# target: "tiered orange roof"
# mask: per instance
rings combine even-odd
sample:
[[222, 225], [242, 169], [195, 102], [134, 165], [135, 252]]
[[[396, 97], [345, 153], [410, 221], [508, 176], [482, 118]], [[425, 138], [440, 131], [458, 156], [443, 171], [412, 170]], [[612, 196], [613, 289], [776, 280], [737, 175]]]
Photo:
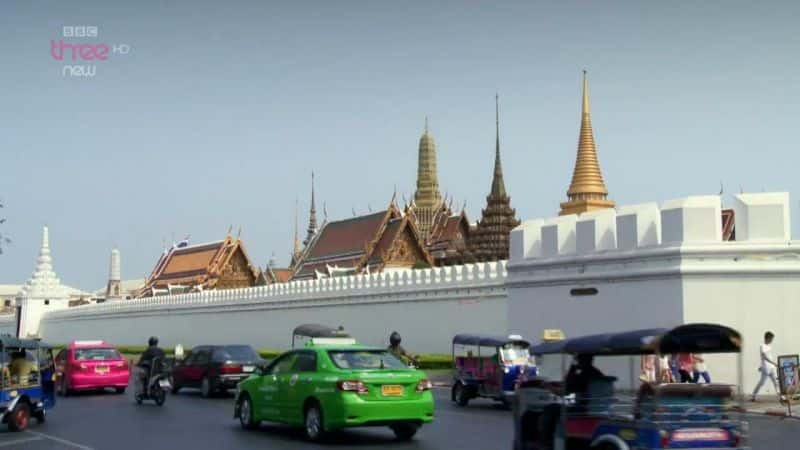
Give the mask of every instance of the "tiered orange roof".
[[179, 287], [180, 291], [235, 288], [253, 286], [258, 278], [259, 272], [251, 263], [240, 239], [234, 239], [229, 235], [223, 240], [209, 243], [183, 247], [173, 246], [162, 254], [140, 293], [140, 297], [156, 295], [162, 293], [169, 293], [171, 288]]
[[379, 271], [389, 267], [412, 267], [419, 259], [432, 266], [433, 261], [421, 242], [414, 223], [401, 213], [393, 201], [386, 210], [352, 218], [324, 223], [319, 231], [303, 252], [294, 272], [293, 279], [312, 279], [320, 275], [331, 276], [338, 271], [346, 273], [360, 273], [366, 271]]

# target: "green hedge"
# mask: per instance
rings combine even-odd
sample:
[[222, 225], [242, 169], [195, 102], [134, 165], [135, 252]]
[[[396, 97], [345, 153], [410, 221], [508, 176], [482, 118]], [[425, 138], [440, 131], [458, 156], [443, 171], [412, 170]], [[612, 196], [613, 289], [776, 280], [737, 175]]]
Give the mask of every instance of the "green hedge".
[[[419, 354], [420, 369], [428, 369], [432, 370], [453, 369], [452, 357], [450, 355], [434, 354]], [[116, 349], [127, 356], [137, 357], [146, 350], [146, 346], [117, 346]], [[267, 360], [273, 359], [285, 351], [270, 349], [258, 349], [257, 352], [261, 357]], [[174, 355], [174, 348], [165, 348], [164, 350], [167, 355]], [[185, 356], [188, 357], [191, 353], [191, 349], [185, 349]]]

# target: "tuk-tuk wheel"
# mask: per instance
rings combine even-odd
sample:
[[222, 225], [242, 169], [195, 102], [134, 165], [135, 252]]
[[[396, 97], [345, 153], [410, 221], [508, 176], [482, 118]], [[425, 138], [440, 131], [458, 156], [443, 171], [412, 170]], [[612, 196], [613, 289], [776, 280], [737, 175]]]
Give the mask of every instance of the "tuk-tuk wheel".
[[34, 412], [33, 416], [34, 416], [39, 424], [44, 423], [46, 420], [46, 410], [44, 409], [39, 410], [41, 411]]
[[466, 388], [461, 382], [457, 382], [453, 388], [453, 398], [457, 405], [462, 407], [467, 405], [470, 399]]
[[30, 409], [28, 404], [24, 402], [20, 402], [13, 409], [8, 420], [9, 429], [16, 432], [23, 431], [27, 428], [30, 416]]

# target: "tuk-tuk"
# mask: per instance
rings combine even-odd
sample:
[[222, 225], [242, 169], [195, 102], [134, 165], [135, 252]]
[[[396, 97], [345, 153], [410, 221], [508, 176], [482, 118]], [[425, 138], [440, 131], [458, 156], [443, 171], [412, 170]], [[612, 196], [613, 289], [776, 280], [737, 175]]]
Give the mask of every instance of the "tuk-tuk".
[[[557, 380], [538, 378], [530, 379], [520, 386], [514, 407], [514, 449], [546, 449], [563, 450], [586, 449], [619, 450], [642, 449], [746, 449], [747, 425], [743, 415], [741, 384], [741, 338], [738, 332], [725, 326], [712, 324], [686, 324], [673, 329], [649, 329], [578, 337], [559, 342], [544, 343], [531, 348], [531, 353], [539, 358], [540, 367], [550, 355], [559, 355], [562, 375], [569, 355], [575, 358], [566, 375]], [[667, 383], [652, 381], [665, 379], [659, 373], [651, 380], [646, 377], [635, 378], [635, 359], [649, 355], [733, 353], [737, 355], [739, 383], [735, 385], [719, 384]], [[617, 377], [603, 375], [593, 364], [593, 357], [626, 357], [630, 357], [631, 389], [615, 385]]]
[[346, 332], [342, 326], [335, 328], [319, 324], [304, 324], [298, 326], [293, 330], [292, 337], [291, 347], [294, 348], [297, 340], [301, 340], [307, 343], [309, 339], [313, 339], [318, 343], [324, 343], [325, 339], [330, 339], [338, 343], [348, 343], [350, 340], [353, 345], [357, 342]]
[[1, 335], [0, 340], [0, 415], [2, 422], [7, 424], [11, 431], [22, 431], [27, 428], [31, 417], [36, 418], [39, 423], [44, 423], [46, 411], [55, 405], [55, 366], [51, 347], [37, 340], [21, 339], [8, 335]]
[[515, 392], [517, 381], [523, 376], [535, 376], [536, 372], [534, 361], [529, 354], [530, 343], [518, 335], [502, 337], [468, 334], [457, 334], [452, 341], [452, 355], [455, 369], [451, 400], [460, 406], [466, 406], [471, 399], [480, 397], [492, 399], [510, 405]]

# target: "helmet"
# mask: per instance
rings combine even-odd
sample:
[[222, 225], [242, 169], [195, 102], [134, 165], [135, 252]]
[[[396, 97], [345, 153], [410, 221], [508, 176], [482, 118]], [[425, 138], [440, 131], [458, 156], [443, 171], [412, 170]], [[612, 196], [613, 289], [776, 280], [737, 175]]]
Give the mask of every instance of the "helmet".
[[401, 338], [400, 334], [396, 331], [393, 331], [391, 334], [389, 339], [392, 346], [396, 346], [400, 344], [401, 342]]
[[157, 346], [159, 341], [157, 337], [153, 336], [151, 336], [148, 341], [148, 345], [151, 346]]

